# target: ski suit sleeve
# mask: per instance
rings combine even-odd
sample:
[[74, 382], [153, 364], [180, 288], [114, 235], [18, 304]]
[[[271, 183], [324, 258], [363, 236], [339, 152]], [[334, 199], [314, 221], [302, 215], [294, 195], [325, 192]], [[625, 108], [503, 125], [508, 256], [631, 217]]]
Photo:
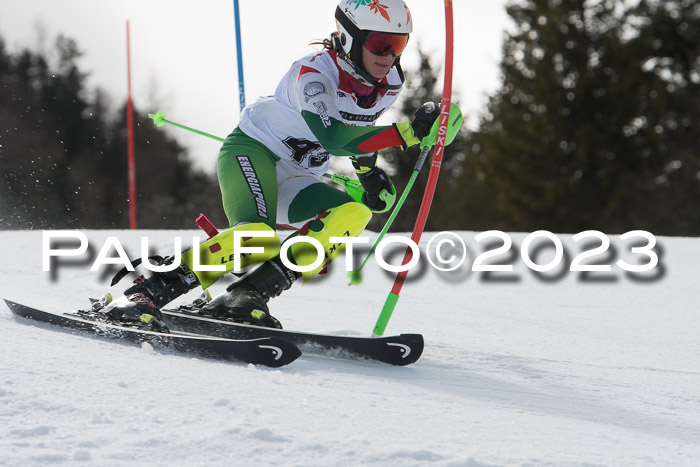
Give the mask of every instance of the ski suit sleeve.
[[[348, 125], [344, 124], [336, 103], [337, 94], [331, 81], [315, 69], [303, 66], [296, 84], [296, 89], [302, 116], [310, 129], [321, 145], [330, 153], [337, 156], [353, 156], [371, 153], [390, 147], [397, 146], [407, 147], [412, 144], [406, 144], [397, 126], [371, 126], [365, 127]], [[401, 124], [410, 124], [408, 121]]]

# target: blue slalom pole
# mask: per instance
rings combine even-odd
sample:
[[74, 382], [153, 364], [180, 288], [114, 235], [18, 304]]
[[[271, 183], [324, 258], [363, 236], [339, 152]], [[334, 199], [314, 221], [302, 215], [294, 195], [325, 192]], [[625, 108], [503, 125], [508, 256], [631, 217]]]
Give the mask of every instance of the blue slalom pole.
[[242, 111], [245, 106], [245, 93], [243, 69], [241, 36], [240, 27], [240, 23], [239, 4], [238, 0], [233, 0], [234, 8], [234, 15], [237, 49], [238, 72], [239, 86], [239, 94], [240, 110]]

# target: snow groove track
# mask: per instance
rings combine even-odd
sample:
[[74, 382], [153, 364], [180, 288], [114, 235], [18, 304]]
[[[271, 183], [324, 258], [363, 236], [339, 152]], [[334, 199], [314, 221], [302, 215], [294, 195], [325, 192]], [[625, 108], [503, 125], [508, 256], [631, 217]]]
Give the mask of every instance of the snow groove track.
[[[468, 271], [440, 274], [428, 268], [407, 282], [387, 332], [394, 334], [421, 332], [427, 344], [419, 361], [406, 367], [304, 356], [288, 366], [275, 369], [153, 351], [151, 344], [137, 346], [115, 345], [102, 339], [81, 338], [43, 326], [29, 326], [0, 303], [0, 465], [203, 465], [544, 466], [610, 465], [671, 466], [700, 465], [700, 314], [697, 309], [700, 239], [661, 237], [663, 273], [653, 280], [636, 280], [621, 272], [605, 273], [609, 277], [593, 281], [565, 271], [557, 280], [541, 280], [517, 263], [513, 274], [518, 280], [499, 280]], [[292, 289], [270, 302], [272, 312], [287, 328], [349, 336], [368, 336], [394, 279], [369, 262], [361, 286], [347, 287], [341, 259], [325, 278]], [[54, 282], [41, 268], [41, 232], [4, 232], [0, 232], [4, 268], [0, 269], [0, 295], [52, 311], [74, 309], [82, 297], [99, 296], [108, 290], [106, 274], [89, 273], [90, 261], [60, 266]], [[161, 255], [172, 251], [174, 236], [193, 237], [194, 231], [86, 231], [90, 240], [102, 245], [108, 236], [118, 236], [128, 252], [139, 252], [140, 237], [146, 235]], [[579, 252], [569, 235], [559, 235], [569, 252]], [[475, 233], [459, 232], [469, 244]], [[175, 303], [190, 303], [197, 291]], [[223, 290], [227, 284], [216, 284], [212, 294]], [[516, 245], [525, 235], [511, 234]], [[538, 260], [547, 263], [547, 250]]]

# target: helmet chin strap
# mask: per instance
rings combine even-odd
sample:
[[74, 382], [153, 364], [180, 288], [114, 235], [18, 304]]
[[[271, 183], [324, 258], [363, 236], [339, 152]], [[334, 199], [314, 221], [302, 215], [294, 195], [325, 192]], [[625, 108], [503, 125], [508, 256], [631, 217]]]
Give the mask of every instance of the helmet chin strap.
[[364, 79], [374, 86], [382, 89], [393, 90], [401, 89], [403, 85], [404, 81], [404, 75], [401, 67], [397, 60], [394, 65], [399, 75], [402, 84], [395, 85], [391, 85], [387, 83], [383, 83], [379, 81], [368, 72], [360, 65], [351, 63], [355, 71]]

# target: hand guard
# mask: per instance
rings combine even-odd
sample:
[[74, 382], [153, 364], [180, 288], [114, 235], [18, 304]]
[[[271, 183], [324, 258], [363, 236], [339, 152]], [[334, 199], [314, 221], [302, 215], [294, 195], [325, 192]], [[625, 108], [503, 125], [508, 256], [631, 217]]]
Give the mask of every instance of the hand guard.
[[393, 124], [404, 142], [403, 150], [411, 146], [418, 144], [429, 134], [434, 123], [440, 115], [440, 108], [439, 104], [433, 102], [429, 102], [422, 105], [414, 114], [414, 119], [410, 122], [406, 121]]
[[423, 104], [420, 108], [415, 111], [414, 118], [411, 123], [412, 128], [416, 137], [422, 141], [426, 136], [430, 134], [432, 126], [440, 114], [440, 105], [434, 102], [428, 102]]
[[376, 166], [377, 153], [370, 156], [358, 157], [352, 157], [351, 159], [357, 175], [360, 182], [365, 191], [362, 197], [361, 201], [375, 213], [382, 213], [388, 211], [394, 204], [396, 197], [396, 192], [392, 181], [388, 175], [380, 168]]
[[[436, 144], [438, 138], [440, 109], [440, 105], [430, 102], [425, 104], [415, 112], [413, 122], [401, 122], [394, 124], [401, 136], [404, 142], [403, 150], [413, 145], [420, 144], [421, 148], [433, 146]], [[449, 145], [455, 139], [461, 127], [464, 120], [461, 110], [457, 104], [451, 102], [448, 119], [446, 123], [445, 146]]]

